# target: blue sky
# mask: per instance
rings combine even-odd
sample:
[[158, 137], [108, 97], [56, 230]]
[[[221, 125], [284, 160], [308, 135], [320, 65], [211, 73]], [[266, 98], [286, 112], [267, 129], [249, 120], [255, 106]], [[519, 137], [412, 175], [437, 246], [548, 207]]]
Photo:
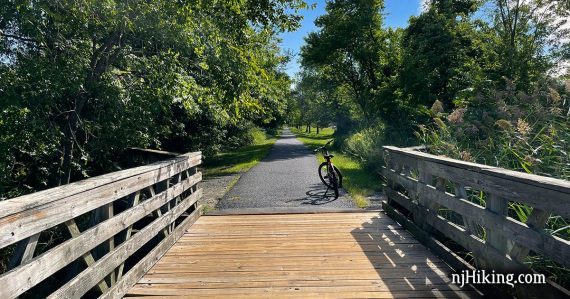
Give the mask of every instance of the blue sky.
[[[299, 29], [294, 32], [289, 32], [281, 34], [282, 41], [281, 46], [284, 51], [289, 51], [294, 54], [298, 54], [304, 42], [304, 37], [309, 33], [317, 30], [314, 24], [314, 20], [319, 16], [325, 13], [325, 0], [305, 0], [309, 4], [316, 3], [316, 8], [302, 11], [304, 18]], [[405, 27], [410, 16], [419, 14], [420, 8], [420, 4], [423, 0], [385, 0], [385, 26], [396, 27]], [[286, 70], [289, 75], [293, 77], [299, 71], [298, 55], [287, 65]]]

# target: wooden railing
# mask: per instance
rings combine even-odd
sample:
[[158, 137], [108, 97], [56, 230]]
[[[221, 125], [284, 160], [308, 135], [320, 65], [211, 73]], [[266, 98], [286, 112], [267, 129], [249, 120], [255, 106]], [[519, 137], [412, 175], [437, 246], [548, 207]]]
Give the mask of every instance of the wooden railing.
[[122, 297], [186, 230], [200, 216], [201, 210], [197, 203], [202, 193], [197, 187], [202, 175], [196, 168], [201, 162], [201, 152], [182, 155], [156, 163], [99, 176], [63, 186], [0, 202], [0, 246], [2, 253], [11, 255], [10, 269], [0, 276], [0, 298], [14, 298], [23, 294], [27, 297], [76, 298], [84, 296], [110, 298]]
[[[453, 241], [474, 255], [476, 268], [510, 272], [525, 272], [530, 270], [523, 263], [531, 251], [566, 267], [570, 267], [570, 241], [560, 238], [545, 231], [545, 225], [551, 215], [570, 219], [570, 182], [562, 180], [539, 176], [436, 156], [415, 150], [386, 146], [384, 149], [386, 166], [382, 171], [388, 182], [385, 191], [389, 201], [383, 206], [389, 214], [412, 222], [419, 233], [428, 236], [439, 234]], [[530, 213], [524, 223], [516, 216], [516, 208]]]

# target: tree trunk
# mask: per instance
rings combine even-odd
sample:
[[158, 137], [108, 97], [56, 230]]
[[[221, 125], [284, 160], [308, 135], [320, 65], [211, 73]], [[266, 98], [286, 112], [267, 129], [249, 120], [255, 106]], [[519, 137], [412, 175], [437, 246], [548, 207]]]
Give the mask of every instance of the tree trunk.
[[71, 111], [64, 129], [64, 138], [62, 142], [63, 155], [59, 171], [59, 185], [68, 184], [71, 179], [71, 164], [73, 157], [73, 152], [76, 139], [76, 132], [79, 124], [81, 113], [91, 94], [88, 90], [93, 90], [88, 86], [95, 86], [100, 79], [102, 75], [108, 68], [119, 56], [122, 45], [122, 40], [124, 28], [120, 27], [115, 31], [98, 47], [96, 47], [96, 41], [93, 39], [93, 52], [90, 61], [90, 72], [85, 79], [84, 87], [79, 91], [75, 100], [75, 106], [73, 111]]
[[316, 133], [319, 134], [320, 130], [319, 131], [319, 127], [317, 124], [316, 129]]
[[63, 154], [62, 161], [60, 165], [60, 173], [58, 185], [62, 185], [70, 183], [71, 177], [71, 162], [73, 157], [73, 153], [74, 147], [76, 140], [75, 136], [77, 129], [79, 120], [79, 116], [87, 100], [87, 95], [85, 93], [78, 95], [78, 99], [74, 110], [70, 112], [64, 131], [63, 148]]

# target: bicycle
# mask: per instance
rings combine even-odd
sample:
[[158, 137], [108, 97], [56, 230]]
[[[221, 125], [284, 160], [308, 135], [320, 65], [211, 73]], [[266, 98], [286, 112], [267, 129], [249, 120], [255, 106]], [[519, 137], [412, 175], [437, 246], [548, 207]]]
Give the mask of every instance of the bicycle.
[[324, 145], [314, 150], [314, 152], [322, 151], [324, 157], [326, 161], [320, 164], [318, 171], [319, 176], [324, 185], [327, 186], [327, 190], [324, 195], [325, 197], [329, 189], [333, 189], [335, 194], [335, 199], [339, 197], [339, 188], [342, 187], [342, 181], [343, 177], [340, 171], [332, 162], [333, 155], [328, 152], [327, 146], [335, 140], [331, 140]]

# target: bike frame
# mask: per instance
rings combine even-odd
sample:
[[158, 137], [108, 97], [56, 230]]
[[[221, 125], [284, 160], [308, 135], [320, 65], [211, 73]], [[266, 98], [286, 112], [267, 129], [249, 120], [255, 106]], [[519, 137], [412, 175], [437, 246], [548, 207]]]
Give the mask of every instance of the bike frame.
[[325, 150], [324, 157], [327, 163], [327, 170], [329, 174], [333, 174], [334, 176], [334, 164], [332, 163], [332, 159], [328, 150]]

